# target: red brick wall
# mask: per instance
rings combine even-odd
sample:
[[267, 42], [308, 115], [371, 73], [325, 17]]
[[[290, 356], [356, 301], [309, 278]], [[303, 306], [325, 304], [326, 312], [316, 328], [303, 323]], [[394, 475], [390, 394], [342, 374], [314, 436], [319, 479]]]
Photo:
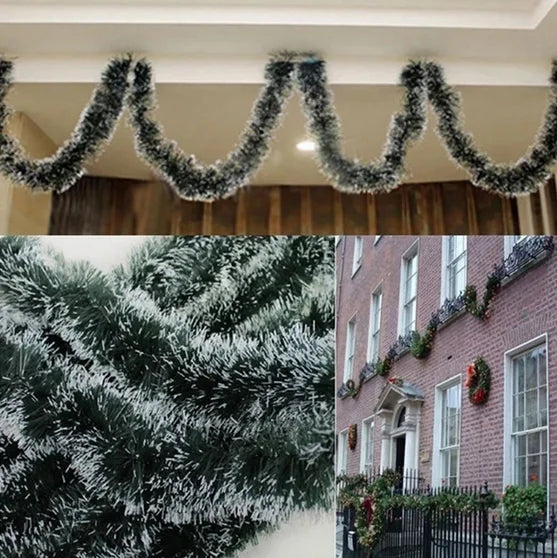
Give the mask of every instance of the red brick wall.
[[[419, 387], [426, 394], [422, 409], [419, 442], [419, 450], [433, 450], [433, 418], [435, 385], [460, 373], [464, 381], [467, 364], [482, 354], [492, 370], [492, 387], [489, 402], [478, 408], [469, 404], [467, 390], [462, 385], [460, 477], [460, 485], [471, 485], [486, 481], [499, 493], [503, 489], [504, 352], [547, 332], [549, 403], [549, 476], [552, 501], [557, 501], [557, 413], [551, 411], [557, 407], [557, 251], [552, 257], [520, 275], [503, 287], [493, 302], [489, 321], [482, 321], [465, 312], [439, 330], [430, 355], [425, 360], [418, 360], [408, 353], [393, 364], [392, 375], [403, 378]], [[351, 278], [354, 237], [343, 237], [337, 247], [337, 388], [342, 384], [347, 322], [356, 313], [356, 340], [354, 378], [356, 382], [366, 359], [371, 293], [382, 280], [383, 302], [380, 357], [397, 338], [399, 281], [402, 254], [418, 239], [419, 244], [418, 277], [417, 328], [422, 332], [431, 314], [440, 307], [442, 237], [409, 237], [385, 236], [374, 246], [374, 237], [364, 237], [363, 264]], [[468, 237], [468, 269], [467, 282], [478, 286], [479, 296], [483, 295], [486, 276], [504, 257], [504, 237]], [[377, 376], [365, 383], [357, 398], [337, 399], [337, 432], [356, 422], [361, 433], [361, 421], [372, 414], [385, 379]], [[361, 441], [359, 437], [356, 449], [348, 452], [348, 473], [359, 472]], [[381, 447], [380, 431], [376, 420], [374, 460], [379, 467]], [[433, 454], [428, 463], [420, 463], [420, 470], [430, 482]]]

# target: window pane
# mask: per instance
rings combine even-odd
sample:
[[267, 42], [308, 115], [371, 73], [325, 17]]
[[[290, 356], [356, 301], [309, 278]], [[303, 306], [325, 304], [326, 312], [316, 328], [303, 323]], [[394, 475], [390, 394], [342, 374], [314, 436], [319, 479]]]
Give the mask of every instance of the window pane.
[[539, 384], [544, 386], [547, 382], [546, 358], [546, 350], [544, 346], [543, 348], [538, 351], [538, 358], [539, 380]]
[[525, 424], [524, 429], [530, 429], [538, 427], [538, 418], [537, 395], [537, 390], [531, 390], [526, 392], [526, 399], [525, 406], [526, 404]]
[[537, 370], [537, 360], [536, 356], [531, 353], [526, 356], [525, 384], [525, 388], [528, 389], [536, 388], [538, 383]]
[[548, 482], [547, 475], [547, 455], [548, 454], [544, 453], [541, 455], [541, 459], [540, 476], [539, 483], [545, 486], [547, 486]]
[[374, 424], [375, 423], [371, 422], [366, 424], [366, 432], [367, 436], [366, 443], [366, 464], [372, 464], [373, 460], [373, 432]]
[[547, 426], [547, 387], [542, 387], [539, 391], [539, 405], [540, 411], [539, 422], [539, 426]]
[[516, 456], [525, 456], [526, 454], [526, 436], [517, 436], [515, 439], [515, 450]]
[[540, 464], [540, 455], [534, 456], [528, 456], [527, 475], [527, 483], [541, 480], [540, 479], [540, 475], [541, 471]]
[[406, 306], [404, 310], [404, 334], [415, 329], [415, 308], [416, 310], [415, 300]]
[[524, 397], [522, 393], [513, 398], [513, 432], [519, 432], [524, 430]]
[[520, 357], [514, 360], [514, 372], [513, 393], [518, 393], [524, 391], [524, 359]]
[[526, 457], [517, 457], [515, 460], [515, 484], [522, 486], [526, 485]]
[[540, 433], [536, 432], [528, 435], [528, 439], [527, 444], [528, 454], [536, 454], [540, 453]]

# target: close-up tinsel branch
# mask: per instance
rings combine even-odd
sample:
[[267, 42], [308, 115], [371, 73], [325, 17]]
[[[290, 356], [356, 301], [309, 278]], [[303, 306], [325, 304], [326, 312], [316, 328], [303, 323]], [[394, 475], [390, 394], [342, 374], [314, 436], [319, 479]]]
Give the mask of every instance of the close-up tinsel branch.
[[0, 527], [0, 557], [13, 558], [23, 556], [208, 558], [232, 556], [299, 510], [329, 510], [333, 500], [334, 388], [334, 251], [331, 237], [158, 237], [147, 242], [127, 263], [107, 274], [85, 262], [69, 263], [38, 240], [24, 237], [0, 238]]
[[281, 120], [287, 102], [295, 86], [300, 92], [309, 131], [317, 144], [317, 156], [322, 171], [335, 189], [350, 193], [377, 193], [391, 191], [399, 186], [405, 175], [405, 158], [411, 143], [421, 138], [427, 127], [427, 107], [429, 103], [437, 115], [437, 131], [451, 158], [467, 172], [473, 184], [491, 192], [510, 197], [536, 192], [548, 179], [557, 160], [557, 60], [553, 64], [550, 79], [550, 97], [545, 116], [534, 143], [525, 155], [513, 164], [497, 164], [475, 147], [472, 135], [463, 130], [460, 94], [446, 83], [442, 66], [430, 61], [409, 62], [402, 71], [400, 83], [405, 92], [402, 108], [392, 118], [383, 152], [376, 162], [366, 164], [344, 157], [341, 146], [341, 128], [327, 79], [325, 61], [316, 55], [285, 52], [272, 57], [265, 69], [265, 83], [255, 101], [250, 118], [236, 148], [223, 159], [206, 166], [197, 162], [194, 155], [185, 153], [175, 142], [165, 138], [162, 127], [152, 116], [156, 106], [155, 87], [151, 65], [144, 59], [135, 61], [129, 56], [114, 59], [109, 63], [93, 96], [70, 139], [51, 157], [36, 161], [27, 159], [21, 147], [7, 132], [8, 119], [11, 112], [5, 101], [11, 82], [12, 62], [0, 58], [0, 171], [15, 182], [36, 189], [64, 192], [84, 174], [84, 166], [110, 138], [126, 105], [130, 112], [130, 123], [135, 132], [135, 144], [138, 155], [184, 199], [210, 201], [228, 197], [247, 184], [261, 166], [268, 152], [273, 135]]

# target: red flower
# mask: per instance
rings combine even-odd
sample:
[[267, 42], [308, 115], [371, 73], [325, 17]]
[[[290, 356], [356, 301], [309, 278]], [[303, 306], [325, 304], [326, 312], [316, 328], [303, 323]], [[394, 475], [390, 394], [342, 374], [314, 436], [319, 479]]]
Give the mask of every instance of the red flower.
[[478, 388], [474, 394], [472, 399], [474, 404], [481, 404], [485, 402], [487, 394], [486, 391], [482, 388]]
[[530, 481], [533, 482], [537, 482], [538, 480], [538, 475], [534, 473], [530, 476]]
[[370, 496], [368, 496], [363, 500], [362, 505], [363, 507], [366, 512], [366, 522], [368, 526], [371, 522], [373, 517], [373, 501]]
[[467, 377], [465, 383], [465, 387], [469, 388], [471, 386], [474, 379], [476, 375], [476, 370], [474, 365], [470, 364], [467, 368]]

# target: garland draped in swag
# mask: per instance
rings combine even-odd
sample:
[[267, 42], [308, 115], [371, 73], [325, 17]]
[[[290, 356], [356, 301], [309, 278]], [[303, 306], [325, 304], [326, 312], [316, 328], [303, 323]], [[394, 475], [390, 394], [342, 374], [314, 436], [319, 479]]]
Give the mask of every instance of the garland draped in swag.
[[139, 156], [184, 199], [210, 201], [230, 196], [249, 182], [266, 157], [273, 134], [280, 122], [286, 103], [295, 87], [299, 89], [309, 129], [317, 144], [317, 155], [322, 171], [336, 189], [350, 193], [375, 193], [391, 191], [399, 186], [404, 175], [406, 154], [411, 143], [421, 138], [427, 126], [427, 107], [429, 103], [438, 116], [437, 131], [451, 158], [467, 172], [473, 184], [494, 193], [510, 197], [537, 191], [549, 177], [557, 159], [557, 59], [552, 65], [549, 103], [535, 142], [524, 157], [513, 164], [497, 164], [476, 148], [472, 136], [463, 130], [460, 95], [446, 83], [442, 66], [430, 61], [411, 61], [402, 70], [400, 82], [405, 91], [402, 109], [392, 117], [383, 152], [377, 161], [366, 164], [346, 158], [342, 153], [340, 124], [333, 103], [333, 96], [328, 86], [325, 61], [315, 55], [285, 52], [272, 57], [265, 67], [265, 83], [255, 101], [250, 118], [236, 148], [223, 160], [207, 166], [198, 163], [194, 155], [183, 152], [176, 143], [165, 138], [163, 130], [152, 114], [156, 106], [153, 72], [147, 59], [136, 60], [130, 55], [115, 58], [108, 63], [100, 82], [69, 140], [62, 145], [55, 155], [39, 160], [29, 160], [18, 142], [8, 135], [7, 127], [10, 110], [5, 100], [12, 83], [12, 61], [0, 58], [0, 171], [14, 181], [34, 189], [62, 192], [71, 187], [84, 173], [84, 165], [101, 151], [104, 144], [109, 141], [126, 107], [130, 110], [130, 122], [135, 132], [135, 147]]

